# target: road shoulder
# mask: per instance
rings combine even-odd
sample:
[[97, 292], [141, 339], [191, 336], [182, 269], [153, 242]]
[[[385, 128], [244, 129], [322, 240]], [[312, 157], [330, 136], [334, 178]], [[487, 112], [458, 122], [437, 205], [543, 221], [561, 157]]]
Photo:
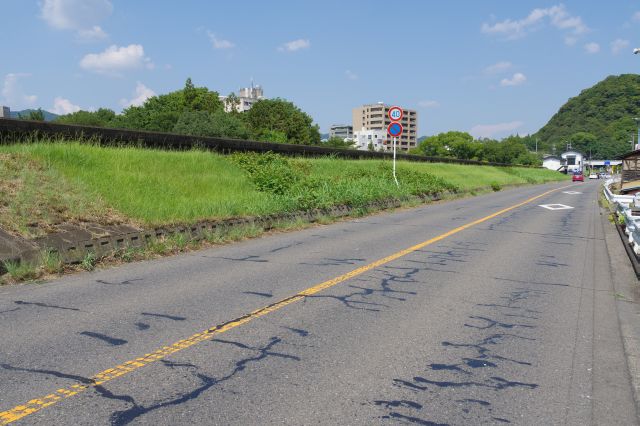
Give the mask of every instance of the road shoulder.
[[640, 291], [637, 278], [630, 264], [622, 242], [613, 225], [608, 220], [608, 212], [600, 207], [600, 217], [604, 231], [604, 237], [608, 254], [616, 307], [622, 340], [633, 392], [637, 417], [640, 412], [640, 329], [636, 326], [640, 315]]

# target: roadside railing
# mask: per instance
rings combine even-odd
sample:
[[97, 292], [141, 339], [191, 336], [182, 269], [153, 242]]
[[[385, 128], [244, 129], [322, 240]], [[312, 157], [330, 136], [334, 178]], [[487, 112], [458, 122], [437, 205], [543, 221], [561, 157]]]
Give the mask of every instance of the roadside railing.
[[636, 255], [640, 256], [640, 216], [633, 216], [630, 208], [620, 204], [616, 204], [616, 213], [620, 221], [624, 223], [624, 232], [628, 237], [628, 242]]
[[619, 180], [617, 179], [608, 179], [604, 185], [604, 194], [608, 201], [614, 206], [616, 214], [618, 218], [618, 222], [623, 224], [624, 234], [628, 237], [627, 240], [636, 255], [640, 257], [640, 215], [637, 216], [633, 215], [635, 209], [631, 206], [640, 205], [640, 195], [636, 196], [632, 195], [619, 195], [612, 192], [610, 187]]
[[615, 183], [619, 181], [619, 178], [612, 178], [614, 179], [609, 179], [605, 181], [604, 186], [604, 194], [608, 201], [613, 204], [621, 204], [627, 206], [634, 202], [635, 197], [632, 195], [623, 195], [615, 194], [611, 191], [610, 186]]

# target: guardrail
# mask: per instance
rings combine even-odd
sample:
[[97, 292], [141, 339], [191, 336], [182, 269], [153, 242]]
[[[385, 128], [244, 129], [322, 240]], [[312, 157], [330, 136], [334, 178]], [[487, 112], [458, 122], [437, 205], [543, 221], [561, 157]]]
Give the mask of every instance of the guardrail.
[[[272, 152], [284, 155], [301, 156], [334, 156], [351, 159], [392, 159], [391, 153], [329, 148], [320, 146], [300, 145], [223, 138], [192, 136], [167, 133], [61, 124], [36, 121], [9, 119], [0, 119], [0, 143], [11, 143], [26, 139], [31, 135], [50, 137], [61, 137], [76, 139], [91, 139], [105, 145], [130, 145], [161, 149], [171, 149], [182, 150], [197, 147], [224, 153], [237, 151], [246, 152]], [[404, 154], [400, 153], [396, 157], [403, 160], [419, 162], [430, 162], [509, 167], [517, 165], [450, 158], [434, 157]], [[536, 167], [518, 165], [518, 167]]]
[[616, 228], [624, 244], [625, 249], [638, 279], [640, 280], [640, 216], [633, 215], [634, 208], [631, 206], [640, 205], [640, 194], [636, 195], [619, 195], [612, 192], [610, 187], [620, 179], [618, 178], [605, 181], [603, 192], [617, 218]]
[[616, 213], [620, 221], [624, 223], [624, 232], [628, 237], [628, 242], [636, 255], [640, 256], [640, 216], [633, 216], [630, 208], [620, 204], [616, 204]]
[[615, 204], [623, 205], [628, 207], [632, 203], [634, 202], [635, 198], [633, 195], [623, 195], [615, 194], [611, 191], [610, 186], [618, 181], [620, 179], [609, 179], [605, 181], [604, 186], [604, 194], [607, 199], [610, 203]]

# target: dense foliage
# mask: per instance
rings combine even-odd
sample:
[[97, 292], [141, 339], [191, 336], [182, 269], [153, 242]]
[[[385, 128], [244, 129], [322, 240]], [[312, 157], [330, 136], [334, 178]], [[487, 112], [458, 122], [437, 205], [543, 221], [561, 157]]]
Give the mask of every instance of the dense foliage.
[[[296, 160], [272, 153], [236, 153], [231, 156], [231, 160], [246, 172], [258, 191], [271, 194], [285, 204], [290, 204], [294, 210], [307, 210], [317, 208], [328, 208], [338, 205], [346, 205], [354, 207], [363, 207], [372, 202], [393, 198], [406, 199], [411, 196], [422, 195], [430, 195], [460, 192], [460, 187], [428, 172], [404, 167], [404, 163], [398, 167], [397, 175], [400, 186], [396, 186], [393, 179], [391, 163], [385, 162], [361, 162], [359, 167], [341, 168], [339, 173], [332, 175], [331, 179], [325, 179], [314, 170], [320, 164], [307, 160]], [[345, 166], [349, 164], [341, 160], [332, 160], [340, 162]]]
[[117, 116], [112, 123], [114, 127], [166, 132], [171, 132], [183, 113], [198, 111], [206, 112], [211, 114], [224, 109], [217, 92], [211, 91], [205, 87], [195, 87], [188, 78], [183, 89], [166, 94], [152, 97], [146, 100], [142, 106], [132, 106], [124, 110], [122, 114]]
[[105, 127], [109, 125], [114, 120], [116, 116], [115, 112], [109, 109], [101, 108], [96, 111], [86, 111], [82, 110], [72, 113], [60, 116], [55, 119], [55, 123], [66, 124], [71, 124], [88, 126]]
[[631, 147], [630, 141], [633, 134], [637, 134], [637, 127], [634, 117], [640, 117], [640, 74], [624, 74], [617, 76], [610, 76], [590, 88], [584, 90], [576, 97], [569, 99], [536, 135], [546, 151], [560, 153], [566, 148], [566, 143], [571, 142], [572, 148], [598, 159], [611, 159], [627, 152]]
[[309, 145], [320, 143], [320, 135], [318, 126], [312, 124], [313, 120], [309, 115], [302, 111], [292, 103], [282, 99], [266, 99], [261, 100], [254, 104], [250, 110], [244, 113], [248, 124], [254, 134], [259, 140], [263, 140], [266, 133], [274, 131], [279, 132], [285, 135], [288, 143]]
[[183, 89], [157, 96], [150, 97], [140, 106], [131, 106], [123, 110], [122, 114], [116, 114], [111, 110], [102, 108], [94, 112], [80, 111], [58, 117], [55, 121], [59, 123], [178, 133], [192, 135], [252, 139], [272, 142], [302, 144], [320, 144], [320, 137], [318, 126], [313, 124], [312, 118], [292, 103], [282, 99], [259, 100], [247, 113], [237, 113], [233, 107], [238, 103], [238, 97], [232, 94], [226, 100], [232, 112], [226, 112], [217, 92], [211, 91], [207, 88], [194, 86], [191, 79], [187, 79]]
[[450, 131], [425, 138], [421, 141], [417, 148], [410, 152], [426, 156], [478, 160], [498, 163], [530, 165], [540, 165], [540, 160], [539, 156], [529, 151], [523, 137], [511, 136], [499, 141], [488, 139], [475, 140], [471, 135], [465, 132]]
[[333, 136], [335, 137], [330, 138], [325, 142], [324, 143], [326, 147], [334, 148], [338, 148], [355, 149], [355, 142], [350, 140], [346, 140], [346, 141], [342, 138]]
[[203, 136], [216, 137], [225, 137], [241, 139], [248, 139], [251, 134], [245, 123], [237, 114], [229, 114], [220, 110], [213, 113], [206, 111], [187, 111], [182, 113], [172, 130], [174, 133]]

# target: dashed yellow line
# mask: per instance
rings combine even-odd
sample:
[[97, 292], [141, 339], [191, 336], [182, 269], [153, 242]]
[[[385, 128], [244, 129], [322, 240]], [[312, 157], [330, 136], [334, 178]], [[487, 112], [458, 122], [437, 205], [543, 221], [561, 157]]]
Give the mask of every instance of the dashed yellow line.
[[218, 335], [275, 311], [304, 298], [313, 295], [375, 268], [395, 260], [471, 227], [479, 224], [559, 190], [567, 188], [567, 186], [548, 191], [519, 203], [469, 223], [456, 228], [430, 239], [353, 270], [330, 280], [318, 284], [289, 297], [220, 325], [215, 326], [152, 352], [103, 371], [90, 378], [86, 383], [80, 383], [59, 389], [43, 397], [37, 398], [0, 413], [0, 425], [5, 425], [16, 421], [60, 401], [124, 375], [206, 340], [210, 340]]

